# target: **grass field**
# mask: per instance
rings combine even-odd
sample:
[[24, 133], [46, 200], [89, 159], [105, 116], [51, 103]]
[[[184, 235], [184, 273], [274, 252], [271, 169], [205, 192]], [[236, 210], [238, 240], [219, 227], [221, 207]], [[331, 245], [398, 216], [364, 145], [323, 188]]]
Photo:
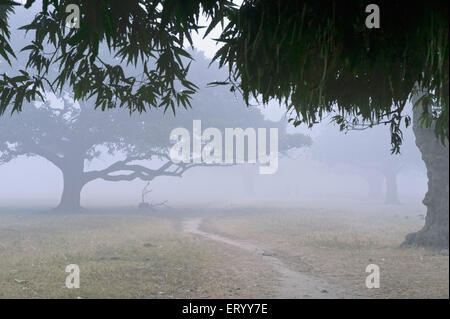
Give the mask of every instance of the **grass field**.
[[[272, 276], [271, 270], [257, 263], [253, 256], [247, 256], [244, 252], [203, 240], [180, 231], [178, 220], [174, 219], [134, 213], [120, 213], [108, 214], [92, 212], [88, 212], [78, 215], [28, 214], [0, 214], [0, 298], [230, 298], [271, 297], [271, 288], [263, 278]], [[80, 268], [80, 289], [65, 289], [65, 267], [70, 264], [77, 264]]]
[[[424, 222], [422, 218], [423, 208], [415, 205], [386, 206], [382, 205], [336, 205], [332, 207], [321, 204], [320, 206], [276, 207], [239, 207], [240, 214], [235, 215], [233, 206], [222, 212], [222, 217], [209, 218], [204, 224], [203, 229], [215, 233], [219, 233], [230, 237], [257, 243], [272, 251], [293, 269], [325, 278], [346, 288], [356, 296], [366, 298], [449, 298], [449, 261], [448, 252], [433, 252], [418, 248], [399, 248], [405, 235], [421, 228]], [[380, 289], [366, 289], [365, 279], [368, 274], [364, 271], [369, 264], [377, 264], [380, 268]]]
[[[272, 252], [293, 270], [314, 275], [346, 288], [356, 297], [381, 298], [449, 298], [449, 255], [415, 248], [405, 249], [398, 248], [405, 234], [420, 228], [423, 223], [420, 206], [379, 206], [335, 205], [331, 207], [322, 204], [294, 205], [251, 204], [179, 206], [163, 213], [140, 214], [135, 210], [89, 210], [83, 213], [70, 215], [6, 210], [0, 211], [0, 298], [272, 298], [278, 281], [276, 272], [256, 256], [240, 249], [183, 232], [182, 221], [191, 216], [203, 216], [202, 230], [253, 243]], [[372, 263], [379, 265], [381, 270], [381, 288], [368, 290], [365, 286], [365, 267]], [[65, 267], [69, 264], [78, 264], [81, 271], [80, 289], [65, 289]]]

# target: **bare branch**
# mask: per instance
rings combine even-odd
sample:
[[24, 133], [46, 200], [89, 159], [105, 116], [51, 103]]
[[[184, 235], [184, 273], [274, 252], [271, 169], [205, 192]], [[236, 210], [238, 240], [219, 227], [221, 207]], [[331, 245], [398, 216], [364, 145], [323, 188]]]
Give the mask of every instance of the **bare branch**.
[[[86, 172], [85, 175], [86, 180], [91, 181], [97, 179], [102, 179], [108, 181], [131, 181], [135, 179], [140, 179], [144, 181], [150, 181], [159, 176], [169, 176], [180, 177], [188, 170], [194, 167], [203, 166], [216, 166], [222, 164], [186, 163], [182, 163], [176, 164], [169, 160], [157, 169], [151, 169], [139, 164], [131, 164], [129, 163], [140, 159], [133, 157], [129, 157], [124, 160], [119, 161], [102, 170]], [[115, 172], [122, 172], [120, 171], [129, 172], [127, 173], [114, 175]]]

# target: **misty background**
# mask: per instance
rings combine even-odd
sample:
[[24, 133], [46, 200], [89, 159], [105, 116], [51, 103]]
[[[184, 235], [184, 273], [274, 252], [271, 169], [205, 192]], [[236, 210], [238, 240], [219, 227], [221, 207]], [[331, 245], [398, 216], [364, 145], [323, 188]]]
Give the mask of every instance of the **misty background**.
[[[293, 132], [300, 132], [312, 137], [312, 146], [294, 150], [288, 158], [280, 158], [278, 171], [272, 175], [259, 175], [257, 165], [246, 164], [229, 167], [198, 167], [186, 172], [182, 178], [174, 177], [158, 177], [151, 184], [152, 192], [148, 199], [175, 201], [247, 200], [281, 200], [304, 201], [314, 200], [327, 201], [366, 201], [383, 203], [386, 190], [386, 182], [381, 172], [374, 172], [369, 178], [362, 173], [366, 168], [365, 156], [370, 149], [373, 163], [396, 162], [405, 162], [397, 177], [399, 199], [401, 203], [416, 203], [421, 201], [426, 191], [427, 182], [425, 168], [415, 147], [411, 128], [407, 129], [401, 155], [390, 155], [389, 133], [386, 127], [379, 127], [363, 131], [339, 132], [338, 126], [330, 126], [325, 122], [312, 129], [295, 128], [288, 124], [288, 131]], [[63, 184], [62, 175], [59, 169], [42, 157], [21, 156], [8, 163], [0, 166], [0, 206], [55, 206], [59, 201]], [[82, 192], [82, 206], [93, 206], [138, 205], [142, 189], [147, 183], [139, 180], [132, 181], [110, 182], [97, 180], [86, 185]], [[275, 104], [261, 110], [265, 117], [272, 120], [287, 119], [281, 108]], [[101, 169], [119, 158], [105, 156], [85, 164], [88, 169]], [[370, 182], [380, 183], [378, 198], [370, 197]], [[361, 141], [354, 153], [344, 153], [346, 147], [354, 147], [354, 140]], [[315, 154], [320, 147], [320, 154]]]
[[[256, 200], [305, 201], [355, 201], [377, 203], [386, 203], [387, 182], [386, 169], [394, 168], [398, 192], [397, 196], [399, 203], [420, 203], [427, 189], [426, 170], [414, 141], [414, 137], [411, 127], [404, 130], [404, 142], [401, 155], [390, 155], [390, 137], [388, 127], [382, 126], [363, 131], [339, 132], [338, 127], [326, 120], [311, 129], [301, 126], [296, 128], [286, 123], [287, 133], [300, 133], [312, 137], [312, 145], [290, 151], [289, 156], [280, 158], [277, 172], [273, 175], [258, 175], [257, 165], [246, 164], [229, 167], [204, 167], [194, 168], [184, 174], [183, 178], [173, 177], [159, 177], [151, 182], [151, 193], [147, 200], [168, 200], [168, 204], [180, 201]], [[58, 205], [63, 187], [62, 174], [60, 170], [44, 158], [33, 156], [21, 156], [0, 166], [0, 206], [41, 207], [52, 207]], [[81, 204], [86, 207], [93, 206], [135, 206], [141, 201], [141, 192], [146, 183], [140, 180], [115, 182], [96, 180], [84, 186], [81, 196]], [[212, 33], [204, 40], [201, 33], [193, 35], [197, 50], [204, 55], [204, 59], [210, 59], [218, 47], [214, 40], [218, 31]], [[283, 106], [272, 103], [265, 107], [257, 106], [265, 119], [287, 123], [288, 117]], [[85, 169], [101, 169], [121, 158], [105, 154], [90, 162], [85, 161]], [[17, 9], [22, 12], [12, 15], [11, 24], [15, 29], [35, 14], [32, 10]], [[230, 93], [227, 97], [226, 103], [242, 106], [242, 112], [230, 114], [238, 119], [247, 111], [239, 95]], [[211, 69], [193, 68], [190, 78], [197, 79], [207, 78]], [[212, 90], [204, 85], [199, 88], [198, 96], [211, 94]], [[145, 116], [152, 116], [155, 111], [151, 109]], [[9, 115], [5, 114], [2, 121], [8, 120]], [[196, 109], [195, 100], [191, 108]], [[209, 107], [215, 108], [213, 101]], [[20, 113], [11, 116], [21, 117]], [[167, 117], [173, 116], [168, 111]], [[411, 103], [407, 107], [411, 109]]]

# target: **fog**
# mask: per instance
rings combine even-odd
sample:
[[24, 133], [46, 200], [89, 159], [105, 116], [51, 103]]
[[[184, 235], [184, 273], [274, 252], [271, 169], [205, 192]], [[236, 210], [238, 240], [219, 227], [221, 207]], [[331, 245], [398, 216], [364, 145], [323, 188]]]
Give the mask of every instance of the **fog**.
[[[190, 77], [200, 88], [193, 101], [191, 110], [181, 110], [175, 117], [205, 120], [217, 115], [218, 121], [225, 111], [228, 118], [227, 128], [235, 121], [244, 129], [253, 125], [239, 121], [251, 111], [261, 113], [267, 124], [276, 123], [286, 129], [286, 134], [301, 134], [311, 137], [312, 145], [291, 149], [279, 157], [278, 171], [272, 175], [260, 175], [254, 164], [243, 164], [224, 167], [198, 167], [187, 171], [182, 178], [161, 176], [151, 181], [152, 193], [148, 196], [153, 200], [165, 200], [169, 202], [186, 201], [249, 200], [300, 201], [318, 200], [323, 201], [337, 201], [384, 202], [387, 189], [385, 169], [395, 167], [399, 203], [420, 202], [426, 192], [427, 182], [425, 168], [420, 158], [420, 154], [414, 143], [414, 136], [410, 127], [404, 130], [404, 143], [401, 154], [391, 154], [389, 128], [381, 126], [361, 131], [342, 132], [327, 119], [310, 129], [302, 126], [294, 127], [290, 124], [284, 107], [273, 102], [266, 106], [257, 105], [256, 101], [251, 102], [257, 106], [246, 107], [238, 93], [230, 93], [227, 87], [209, 88], [207, 79], [212, 81], [225, 79], [226, 70], [218, 70], [216, 65], [207, 66], [218, 45], [212, 40], [215, 31], [205, 40], [200, 33], [194, 37], [198, 51], [192, 51], [196, 60], [190, 72]], [[30, 153], [22, 155], [0, 166], [0, 206], [36, 206], [51, 207], [58, 204], [63, 188], [62, 172], [46, 159]], [[131, 181], [110, 182], [101, 180], [92, 181], [83, 188], [81, 199], [82, 206], [136, 206], [141, 198], [141, 191], [147, 182], [136, 179]], [[123, 154], [104, 154], [90, 161], [85, 161], [85, 170], [101, 169], [123, 158]], [[151, 110], [142, 116], [154, 119], [166, 119], [158, 125], [165, 127], [160, 131], [168, 132], [175, 127], [170, 112], [163, 114], [157, 110]], [[16, 20], [31, 17], [32, 11], [26, 10], [19, 15], [13, 15], [11, 24], [14, 28], [25, 22]], [[5, 115], [0, 119], [3, 124], [23, 116], [17, 113], [11, 116]], [[24, 35], [16, 30], [12, 38], [20, 39], [13, 46], [19, 46]], [[48, 95], [53, 108], [57, 109], [59, 97]], [[169, 142], [170, 135], [166, 134], [159, 139]], [[15, 143], [4, 138], [3, 143]], [[214, 97], [220, 98], [219, 106]], [[214, 108], [222, 108], [217, 114]], [[230, 113], [227, 107], [236, 111]], [[127, 113], [125, 109], [118, 112]], [[205, 115], [202, 110], [207, 110]]]
[[[174, 66], [154, 57], [128, 64], [112, 54], [104, 43], [83, 67], [87, 81], [63, 86], [59, 92], [47, 90], [42, 101], [24, 101], [21, 111], [12, 113], [12, 104], [0, 118], [0, 298], [170, 298], [192, 300], [206, 298], [316, 299], [323, 298], [448, 298], [448, 232], [442, 231], [449, 220], [435, 218], [449, 204], [442, 199], [449, 186], [442, 181], [446, 165], [437, 165], [449, 157], [432, 138], [431, 128], [418, 128], [416, 108], [414, 126], [401, 126], [403, 140], [399, 153], [392, 153], [390, 125], [381, 124], [342, 131], [332, 120], [336, 113], [324, 114], [320, 122], [312, 126], [291, 124], [298, 116], [274, 100], [264, 105], [253, 96], [246, 102], [238, 86], [219, 84], [230, 79], [227, 65], [221, 67], [211, 60], [221, 45], [215, 41], [223, 30], [217, 27], [204, 39], [204, 29], [192, 35], [194, 46], [185, 48], [193, 58], [186, 78], [197, 86], [188, 107], [180, 96], [189, 86], [180, 76], [170, 91], [163, 87], [172, 70], [158, 74], [158, 63]], [[11, 67], [0, 55], [0, 72], [14, 77], [19, 69], [27, 69], [28, 52], [19, 52], [33, 36], [17, 29], [30, 22], [41, 7], [41, 1], [36, 1], [29, 10], [19, 7], [10, 17], [12, 47], [18, 56]], [[101, 96], [115, 97], [113, 108], [105, 104], [95, 107], [95, 96], [75, 101], [75, 95], [84, 84]], [[427, 237], [417, 247], [412, 240], [425, 229], [446, 242], [445, 250], [425, 250], [429, 244]], [[108, 70], [114, 69], [123, 75], [96, 76], [97, 57]], [[130, 112], [136, 102], [152, 101], [144, 112]], [[52, 63], [45, 77], [56, 79], [62, 72]], [[412, 116], [412, 103], [408, 101], [402, 114]], [[181, 101], [179, 106], [162, 103], [166, 98]], [[43, 49], [49, 55], [54, 48], [44, 42]], [[206, 26], [211, 22], [200, 16], [200, 23]], [[143, 89], [141, 76], [151, 83]], [[431, 222], [437, 225], [437, 232], [428, 226]], [[154, 2], [140, 2], [141, 7]], [[154, 52], [166, 52], [159, 47]]]
[[[356, 201], [383, 202], [383, 197], [370, 198], [370, 179], [382, 179], [378, 195], [386, 193], [386, 184], [381, 172], [374, 171], [373, 177], [362, 174], [367, 152], [374, 145], [379, 147], [370, 154], [372, 163], [388, 163], [405, 162], [398, 175], [398, 194], [400, 201], [404, 203], [421, 201], [426, 191], [427, 180], [425, 168], [421, 161], [419, 152], [414, 148], [414, 138], [410, 128], [406, 131], [402, 154], [393, 156], [390, 152], [389, 135], [386, 127], [375, 128], [370, 131], [340, 132], [337, 127], [325, 123], [311, 129], [289, 127], [289, 132], [299, 132], [312, 137], [312, 146], [291, 150], [288, 155], [280, 158], [278, 171], [272, 175], [259, 175], [255, 164], [242, 164], [231, 167], [204, 167], [194, 168], [182, 177], [159, 177], [151, 182], [151, 198], [155, 200], [166, 200], [170, 202], [185, 201], [246, 200], [281, 200], [303, 201], [315, 200], [326, 201]], [[55, 206], [59, 201], [63, 186], [62, 175], [59, 169], [45, 159], [37, 156], [22, 156], [0, 166], [0, 200], [1, 206]], [[132, 206], [139, 204], [142, 189], [146, 183], [139, 180], [118, 182], [94, 181], [86, 185], [82, 192], [82, 206], [113, 206], [117, 205]], [[86, 169], [95, 169], [104, 167], [120, 158], [105, 155], [91, 162], [86, 162]], [[262, 110], [266, 118], [274, 119], [285, 118], [278, 105], [271, 105]], [[364, 141], [359, 145], [354, 145], [355, 138]], [[315, 155], [316, 151], [320, 146], [320, 155]], [[354, 152], [342, 154], [352, 148]], [[241, 112], [247, 112], [244, 106]], [[231, 98], [230, 103], [236, 102]]]

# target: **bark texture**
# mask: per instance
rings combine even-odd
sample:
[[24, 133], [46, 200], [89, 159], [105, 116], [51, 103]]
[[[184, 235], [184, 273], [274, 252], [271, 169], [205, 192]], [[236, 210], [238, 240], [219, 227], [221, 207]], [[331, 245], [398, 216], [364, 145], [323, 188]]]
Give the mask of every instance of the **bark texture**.
[[80, 161], [66, 163], [60, 167], [63, 175], [63, 191], [61, 197], [60, 202], [56, 209], [61, 211], [70, 213], [73, 212], [77, 212], [81, 210], [81, 192], [87, 181], [84, 174], [84, 170], [83, 161], [79, 160]]
[[[434, 132], [434, 127], [427, 128], [421, 125], [419, 118], [423, 111], [423, 107], [420, 105], [414, 108], [413, 119], [413, 128], [417, 145], [421, 153], [426, 166], [428, 179], [428, 190], [422, 203], [427, 207], [427, 212], [424, 226], [420, 231], [413, 233], [407, 235], [403, 245], [413, 245], [438, 249], [449, 249], [449, 148], [447, 140], [445, 146], [438, 140]], [[414, 97], [417, 101], [418, 96]]]

